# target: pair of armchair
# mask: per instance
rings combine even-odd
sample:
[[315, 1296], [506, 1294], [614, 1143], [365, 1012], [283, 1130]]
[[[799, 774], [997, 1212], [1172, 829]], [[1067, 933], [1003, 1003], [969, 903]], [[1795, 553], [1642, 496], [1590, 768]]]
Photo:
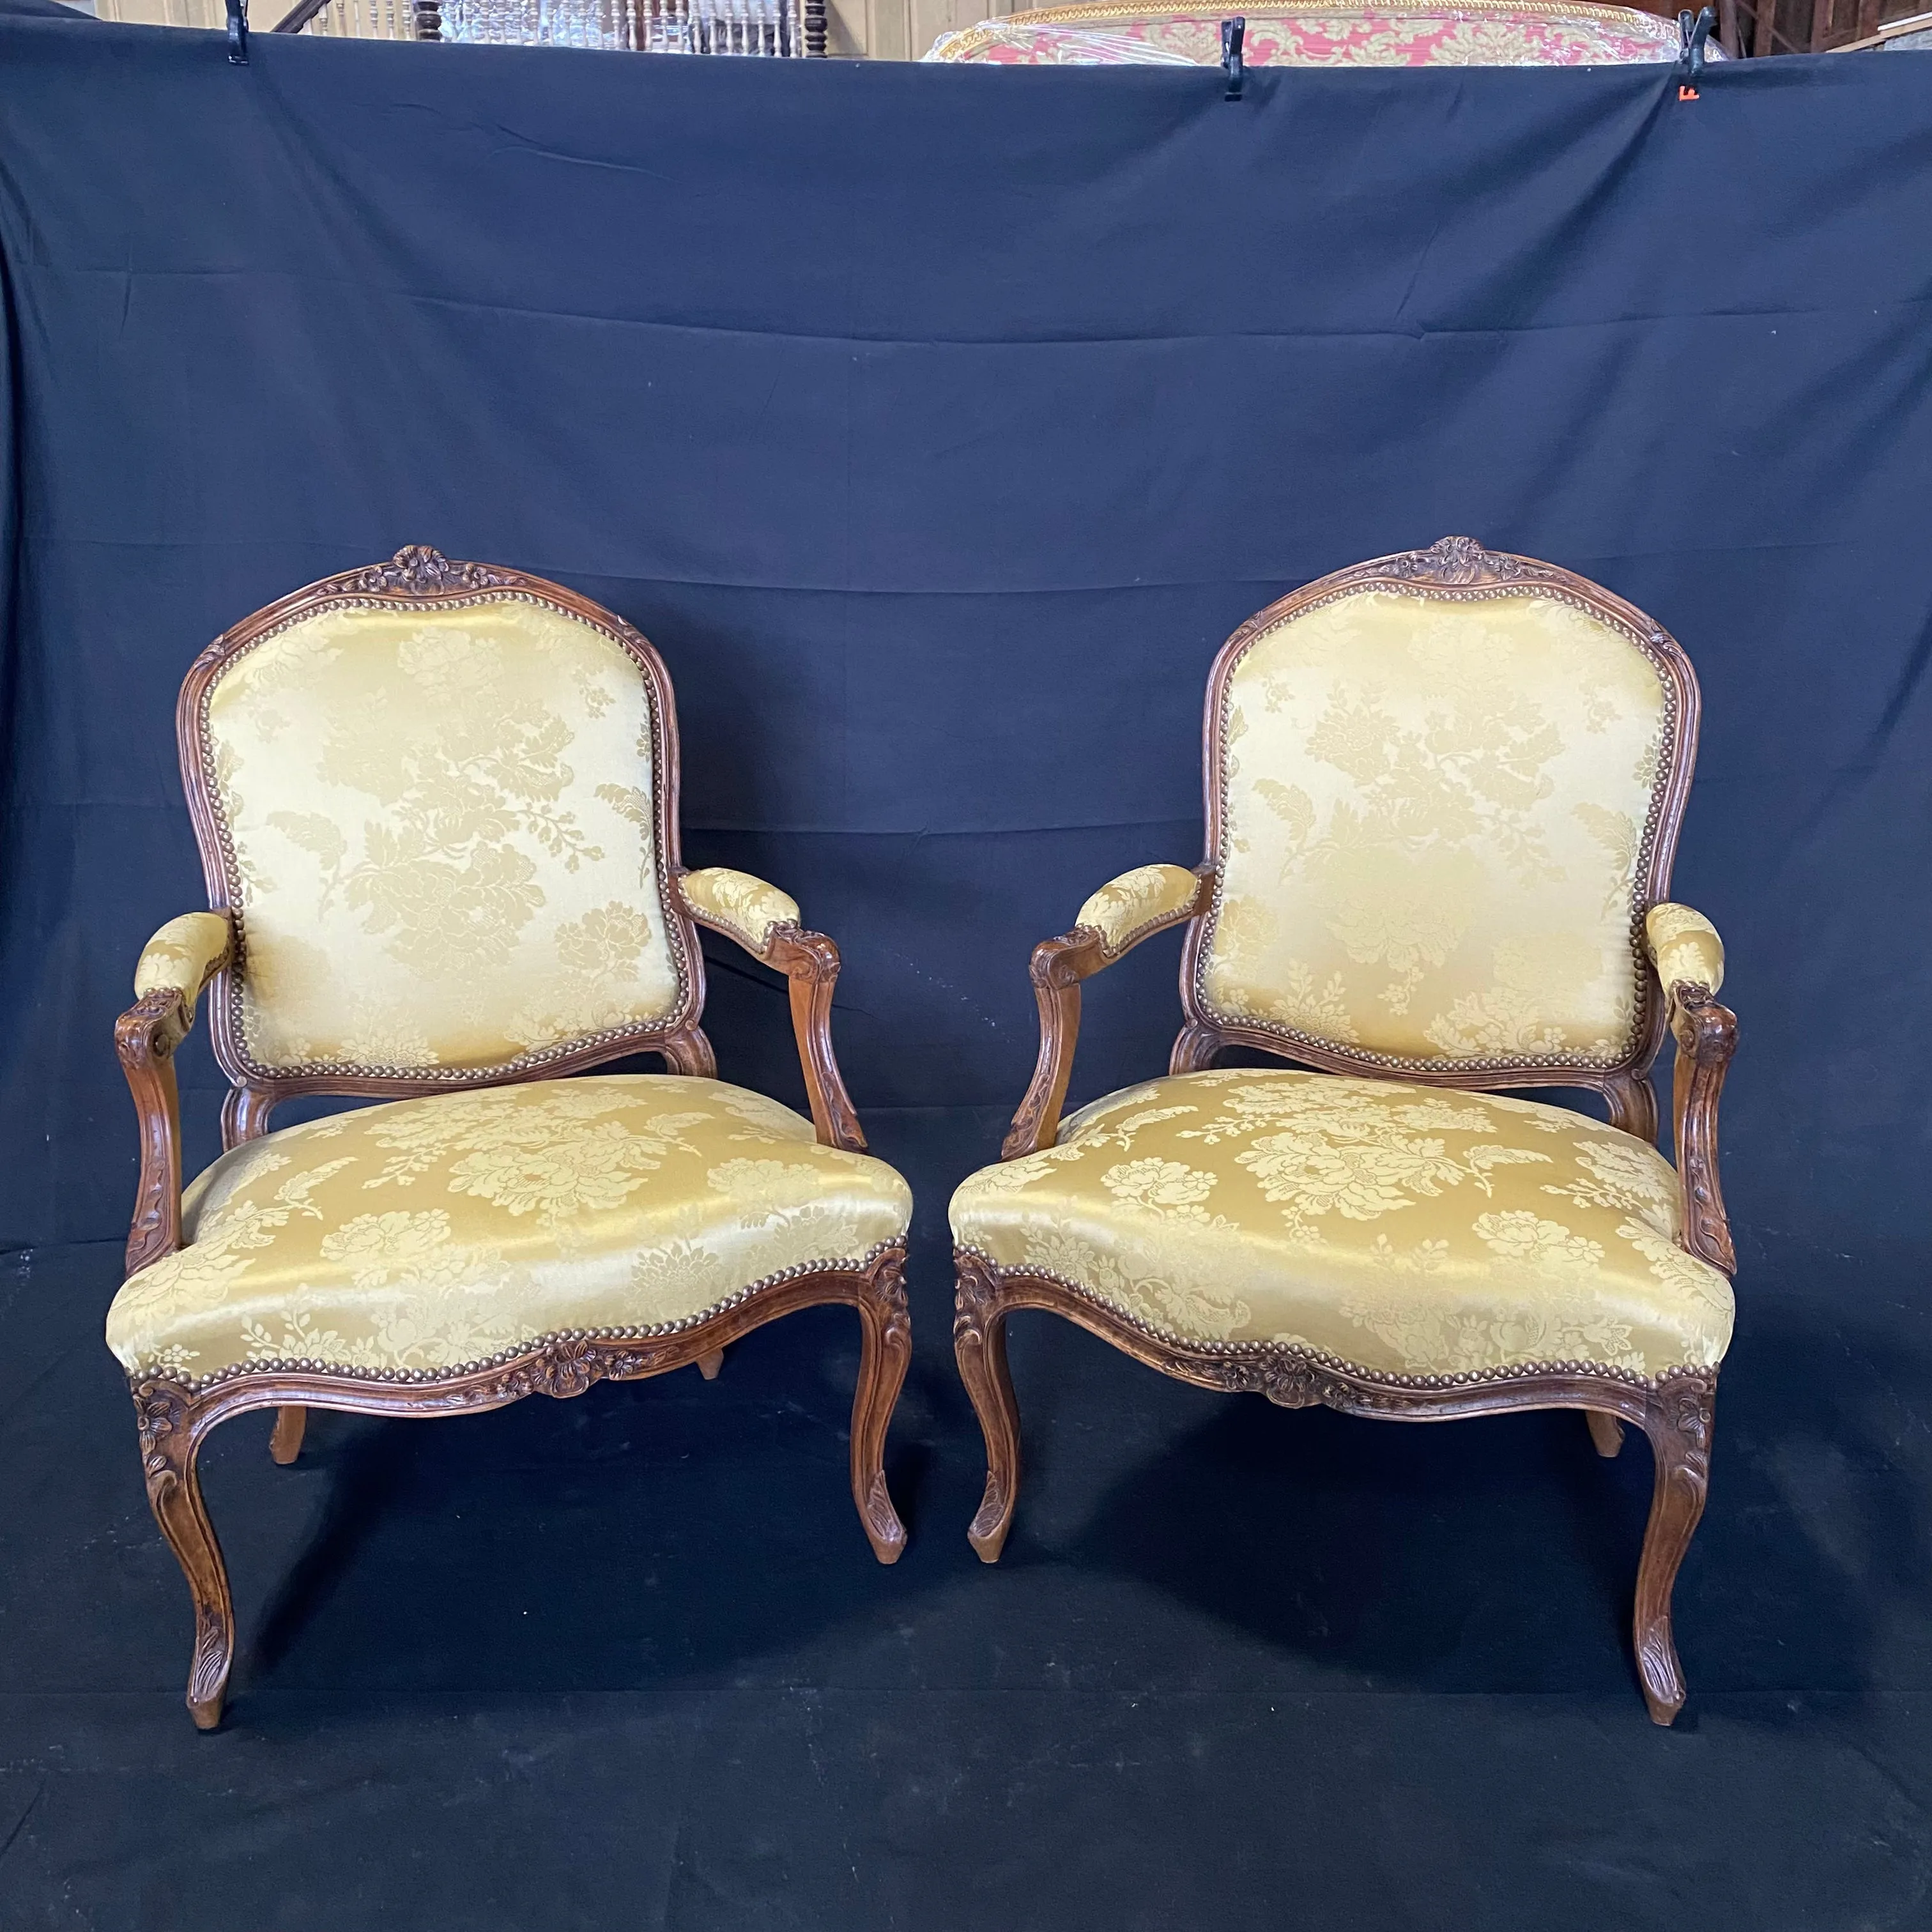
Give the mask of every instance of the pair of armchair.
[[[828, 1033], [838, 952], [778, 890], [742, 873], [680, 864], [675, 712], [663, 664], [634, 630], [568, 591], [515, 572], [411, 550], [285, 598], [220, 638], [189, 672], [177, 715], [182, 766], [212, 909], [171, 921], [145, 949], [116, 1040], [141, 1126], [140, 1191], [107, 1340], [130, 1378], [150, 1503], [188, 1579], [196, 1625], [188, 1701], [197, 1725], [218, 1724], [235, 1640], [227, 1579], [196, 1476], [200, 1445], [221, 1420], [272, 1408], [275, 1460], [295, 1459], [308, 1407], [428, 1417], [695, 1366], [712, 1377], [730, 1341], [803, 1305], [846, 1302], [862, 1322], [850, 1445], [854, 1500], [880, 1562], [904, 1548], [881, 1458], [910, 1348], [902, 1277], [910, 1193], [866, 1147]], [[1715, 932], [1665, 896], [1696, 744], [1698, 690], [1681, 648], [1642, 613], [1568, 572], [1453, 538], [1326, 578], [1249, 620], [1211, 673], [1206, 730], [1208, 856], [1199, 867], [1144, 866], [1105, 887], [1032, 962], [1042, 1030], [1038, 1066], [998, 1163], [954, 1196], [958, 1364], [986, 1433], [989, 1472], [970, 1541], [994, 1562], [1011, 1527], [1021, 1466], [1004, 1324], [1016, 1309], [1051, 1309], [1167, 1373], [1210, 1386], [1411, 1420], [1546, 1406], [1581, 1408], [1606, 1456], [1628, 1421], [1649, 1436], [1658, 1475], [1637, 1584], [1636, 1653], [1652, 1717], [1667, 1724], [1684, 1700], [1669, 1617], [1672, 1582], [1704, 1502], [1716, 1370], [1730, 1335], [1732, 1250], [1716, 1178], [1715, 1108], [1735, 1038]], [[1156, 932], [1184, 923], [1184, 1021], [1168, 1074], [1061, 1120], [1084, 980]], [[812, 1118], [719, 1081], [704, 1031], [703, 926], [785, 974]], [[222, 1156], [183, 1192], [172, 1056], [206, 990], [227, 1097]], [[1649, 1072], [1667, 1024], [1676, 1037], [1676, 1171], [1658, 1151]], [[385, 1102], [271, 1132], [281, 1100], [326, 1093]], [[1598, 1090], [1608, 1124], [1497, 1091], [1546, 1084]], [[1210, 1070], [1228, 1046], [1264, 1049], [1297, 1069]], [[660, 1054], [668, 1072], [567, 1077], [637, 1053]]]

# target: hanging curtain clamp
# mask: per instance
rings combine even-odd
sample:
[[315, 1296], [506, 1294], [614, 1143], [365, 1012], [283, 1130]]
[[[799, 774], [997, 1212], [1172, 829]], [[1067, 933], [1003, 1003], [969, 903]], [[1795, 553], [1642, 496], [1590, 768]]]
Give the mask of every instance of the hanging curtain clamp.
[[227, 58], [230, 64], [238, 65], [248, 64], [247, 0], [226, 0]]
[[1706, 4], [1694, 15], [1688, 10], [1678, 14], [1679, 51], [1675, 72], [1678, 83], [1678, 98], [1680, 102], [1696, 100], [1700, 96], [1696, 83], [1703, 76], [1707, 43], [1717, 19], [1714, 10]]
[[1222, 20], [1220, 28], [1223, 70], [1226, 82], [1225, 100], [1236, 102], [1242, 98], [1245, 76], [1243, 52], [1246, 22], [1244, 16]]

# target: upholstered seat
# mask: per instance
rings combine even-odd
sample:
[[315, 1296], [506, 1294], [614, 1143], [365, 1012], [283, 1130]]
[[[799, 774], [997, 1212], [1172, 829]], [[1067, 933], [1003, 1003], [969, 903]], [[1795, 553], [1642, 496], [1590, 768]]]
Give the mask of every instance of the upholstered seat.
[[352, 1370], [408, 1376], [463, 1370], [566, 1333], [661, 1334], [712, 1313], [781, 1274], [824, 1267], [860, 1268], [907, 1232], [911, 1196], [895, 1171], [866, 1155], [816, 1144], [811, 1122], [766, 1096], [713, 1080], [644, 1073], [536, 1082], [392, 1102], [273, 1132], [233, 1148], [203, 1173], [183, 1197], [184, 1247], [132, 1276], [115, 1299], [106, 1327], [110, 1345], [130, 1374], [168, 1373], [198, 1389], [237, 1369]]
[[1723, 1273], [1682, 1249], [1677, 1176], [1656, 1149], [1620, 1130], [1561, 1108], [1503, 1096], [1295, 1071], [1241, 1070], [1171, 1076], [1114, 1094], [1068, 1120], [1054, 1148], [980, 1172], [959, 1187], [951, 1207], [955, 1240], [1000, 1267], [1054, 1276], [1150, 1328], [1193, 1342], [1283, 1342], [1379, 1372], [1415, 1377], [1576, 1360], [1606, 1364], [1644, 1376], [1720, 1360], [1732, 1330], [1732, 1291]]

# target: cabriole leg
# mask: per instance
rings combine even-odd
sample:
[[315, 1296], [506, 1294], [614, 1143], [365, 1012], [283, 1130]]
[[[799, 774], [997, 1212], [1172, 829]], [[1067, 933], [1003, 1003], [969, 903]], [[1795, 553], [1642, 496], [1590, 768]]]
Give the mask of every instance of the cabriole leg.
[[722, 1346], [698, 1357], [696, 1363], [702, 1376], [706, 1382], [715, 1381], [721, 1370], [724, 1353]]
[[1715, 1382], [1712, 1372], [1692, 1372], [1664, 1380], [1651, 1400], [1644, 1424], [1656, 1461], [1653, 1498], [1639, 1569], [1634, 1618], [1635, 1651], [1647, 1705], [1654, 1722], [1668, 1726], [1682, 1708], [1686, 1692], [1672, 1631], [1671, 1598], [1677, 1571], [1704, 1508], [1707, 1490]]
[[906, 1546], [906, 1532], [891, 1499], [882, 1465], [887, 1430], [910, 1360], [910, 1325], [903, 1281], [903, 1254], [889, 1252], [874, 1264], [858, 1304], [862, 1328], [862, 1353], [854, 1406], [850, 1442], [852, 1490], [865, 1532], [880, 1564], [896, 1562]]
[[1004, 1309], [997, 1275], [977, 1256], [956, 1251], [956, 1359], [980, 1421], [986, 1444], [988, 1473], [980, 1505], [968, 1531], [968, 1540], [982, 1562], [998, 1562], [1012, 1524], [1020, 1474], [1018, 1415], [1006, 1360]]
[[1583, 1412], [1596, 1452], [1605, 1459], [1614, 1459], [1619, 1454], [1623, 1442], [1623, 1430], [1619, 1418], [1606, 1412], [1592, 1409]]
[[186, 1702], [194, 1722], [200, 1730], [212, 1730], [219, 1724], [235, 1642], [233, 1612], [224, 1563], [200, 1492], [196, 1464], [197, 1450], [189, 1422], [190, 1398], [178, 1384], [148, 1382], [134, 1390], [148, 1495], [153, 1512], [188, 1580], [194, 1607], [196, 1637]]

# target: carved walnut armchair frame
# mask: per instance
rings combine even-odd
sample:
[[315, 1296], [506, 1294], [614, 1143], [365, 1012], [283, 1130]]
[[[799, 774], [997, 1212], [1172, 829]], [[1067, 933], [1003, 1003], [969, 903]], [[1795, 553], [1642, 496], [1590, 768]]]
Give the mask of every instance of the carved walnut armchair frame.
[[[231, 1088], [222, 1112], [224, 1150], [262, 1135], [281, 1101], [316, 1094], [397, 1099], [570, 1075], [634, 1054], [658, 1054], [674, 1073], [716, 1078], [716, 1057], [700, 1023], [706, 989], [698, 927], [720, 933], [787, 976], [792, 1019], [818, 1142], [855, 1152], [867, 1144], [834, 1057], [829, 1019], [841, 956], [832, 939], [788, 922], [750, 932], [694, 904], [684, 891], [679, 845], [679, 742], [669, 675], [653, 647], [631, 626], [563, 586], [503, 567], [446, 560], [433, 549], [410, 545], [388, 563], [320, 580], [260, 610], [216, 640], [190, 668], [178, 705], [176, 735], [211, 908], [227, 926], [193, 986], [149, 991], [116, 1022], [116, 1048], [136, 1106], [140, 1141], [140, 1174], [125, 1264], [130, 1275], [182, 1246], [182, 1156], [173, 1052], [191, 1028], [200, 992], [212, 986], [211, 1044]], [[236, 914], [222, 823], [205, 776], [201, 739], [206, 699], [222, 667], [269, 631], [330, 607], [392, 605], [428, 611], [512, 597], [542, 604], [588, 622], [622, 647], [644, 680], [652, 719], [657, 847], [668, 883], [663, 906], [681, 991], [676, 1010], [664, 1022], [612, 1030], [484, 1073], [364, 1071], [277, 1075], [253, 1064], [228, 997], [228, 976], [245, 968], [245, 932]], [[197, 1453], [216, 1425], [250, 1410], [277, 1409], [270, 1453], [282, 1465], [298, 1455], [308, 1407], [415, 1418], [480, 1412], [532, 1394], [574, 1397], [600, 1380], [640, 1379], [695, 1364], [707, 1381], [716, 1377], [726, 1346], [755, 1328], [810, 1305], [845, 1303], [860, 1315], [862, 1342], [850, 1441], [851, 1489], [866, 1537], [880, 1563], [896, 1562], [906, 1540], [882, 1470], [885, 1436], [910, 1356], [902, 1242], [853, 1269], [789, 1270], [758, 1283], [724, 1310], [674, 1330], [641, 1336], [596, 1330], [556, 1333], [465, 1372], [350, 1370], [314, 1363], [227, 1374], [200, 1390], [152, 1372], [130, 1378], [148, 1495], [156, 1519], [188, 1577], [195, 1616], [194, 1651], [186, 1701], [198, 1727], [218, 1724], [236, 1640], [225, 1564], [199, 1489]]]
[[[1660, 984], [1643, 928], [1644, 914], [1665, 899], [1694, 761], [1700, 699], [1694, 670], [1677, 641], [1636, 607], [1568, 570], [1448, 537], [1426, 550], [1394, 554], [1331, 574], [1279, 601], [1243, 623], [1218, 654], [1209, 678], [1203, 734], [1207, 848], [1191, 898], [1151, 915], [1114, 944], [1086, 926], [1040, 944], [1030, 964], [1042, 1031], [1036, 1070], [1000, 1150], [1003, 1161], [1054, 1146], [1079, 1027], [1082, 983], [1158, 931], [1186, 926], [1180, 981], [1184, 1019], [1171, 1054], [1170, 1073], [1202, 1071], [1226, 1048], [1256, 1048], [1321, 1070], [1480, 1091], [1558, 1085], [1600, 1092], [1613, 1124], [1654, 1144], [1659, 1123], [1649, 1075], [1667, 1026], [1675, 1040], [1674, 1140], [1682, 1195], [1682, 1246], [1730, 1274], [1735, 1253], [1718, 1183], [1717, 1126], [1719, 1096], [1736, 1041], [1736, 1017], [1700, 982]], [[1225, 812], [1219, 778], [1226, 688], [1236, 662], [1258, 634], [1320, 601], [1376, 585], [1446, 601], [1467, 601], [1529, 585], [1597, 616], [1643, 649], [1663, 679], [1670, 701], [1664, 782], [1642, 843], [1631, 944], [1640, 968], [1640, 1004], [1632, 1048], [1619, 1060], [1598, 1065], [1546, 1056], [1428, 1066], [1341, 1050], [1271, 1023], [1232, 1024], [1208, 1011], [1202, 979], [1216, 902]], [[1717, 1371], [1694, 1367], [1647, 1378], [1586, 1362], [1414, 1377], [1369, 1372], [1310, 1350], [1269, 1342], [1193, 1345], [1143, 1326], [1052, 1276], [997, 1267], [976, 1250], [956, 1246], [956, 1357], [986, 1437], [989, 1473], [968, 1538], [983, 1562], [997, 1562], [1011, 1526], [1021, 1472], [1018, 1408], [1006, 1357], [1005, 1320], [1016, 1309], [1042, 1309], [1062, 1316], [1160, 1372], [1210, 1389], [1260, 1393], [1286, 1408], [1322, 1404], [1354, 1415], [1432, 1422], [1528, 1408], [1580, 1408], [1600, 1455], [1618, 1454], [1624, 1423], [1642, 1429], [1652, 1446], [1656, 1474], [1634, 1608], [1636, 1658], [1650, 1715], [1668, 1725], [1686, 1696], [1671, 1628], [1671, 1589], [1706, 1502]]]

